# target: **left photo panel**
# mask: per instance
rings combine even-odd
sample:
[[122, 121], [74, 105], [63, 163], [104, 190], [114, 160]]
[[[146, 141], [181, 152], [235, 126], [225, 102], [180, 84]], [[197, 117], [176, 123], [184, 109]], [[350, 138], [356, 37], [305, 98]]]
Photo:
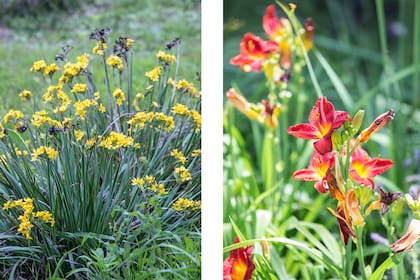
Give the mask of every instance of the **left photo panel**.
[[57, 0], [36, 0], [32, 1], [4, 1], [0, 3], [0, 96], [0, 243], [0, 278], [9, 279], [200, 279], [201, 274], [201, 0], [187, 0], [174, 3], [166, 0], [124, 1], [101, 0], [77, 1]]

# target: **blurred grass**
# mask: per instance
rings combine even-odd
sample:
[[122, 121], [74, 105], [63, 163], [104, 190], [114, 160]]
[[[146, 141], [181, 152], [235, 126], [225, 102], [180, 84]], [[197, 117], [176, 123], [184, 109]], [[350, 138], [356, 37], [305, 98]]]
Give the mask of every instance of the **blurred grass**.
[[152, 68], [156, 62], [154, 55], [158, 50], [163, 50], [167, 42], [177, 37], [181, 37], [181, 66], [179, 72], [179, 76], [193, 82], [196, 78], [196, 73], [201, 71], [201, 50], [200, 1], [194, 0], [181, 0], [175, 5], [169, 0], [146, 0], [142, 1], [126, 0], [117, 1], [107, 0], [96, 0], [91, 4], [81, 5], [80, 9], [72, 8], [66, 11], [55, 10], [51, 12], [42, 11], [32, 16], [27, 15], [23, 16], [1, 15], [0, 20], [0, 56], [2, 60], [0, 67], [0, 95], [2, 99], [0, 106], [0, 114], [17, 104], [19, 99], [18, 94], [21, 89], [29, 89], [36, 92], [41, 90], [43, 83], [38, 75], [31, 74], [29, 70], [35, 60], [44, 59], [49, 63], [53, 62], [55, 55], [60, 53], [60, 47], [68, 44], [74, 47], [69, 56], [73, 58], [85, 51], [94, 48], [94, 40], [86, 40], [91, 32], [98, 28], [110, 27], [112, 31], [109, 44], [110, 48], [119, 36], [128, 37], [135, 39], [134, 84], [134, 90], [140, 90], [146, 79], [141, 73]]

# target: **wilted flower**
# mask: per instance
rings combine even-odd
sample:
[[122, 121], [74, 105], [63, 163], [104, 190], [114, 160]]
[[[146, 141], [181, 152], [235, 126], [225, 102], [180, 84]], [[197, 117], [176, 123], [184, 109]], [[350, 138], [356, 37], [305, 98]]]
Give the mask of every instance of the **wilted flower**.
[[317, 152], [321, 154], [324, 154], [332, 151], [332, 143], [331, 136], [334, 130], [338, 129], [349, 117], [348, 113], [343, 111], [335, 111], [333, 104], [329, 102], [325, 96], [317, 100], [309, 115], [309, 124], [304, 123], [289, 127], [288, 133], [293, 136], [305, 139], [320, 139], [314, 143], [314, 147]]
[[[223, 280], [247, 280], [251, 279], [255, 266], [251, 257], [253, 248], [251, 244], [245, 248], [238, 248], [231, 251], [229, 257], [224, 261], [223, 266]], [[234, 243], [239, 243], [239, 238], [235, 236]]]
[[406, 251], [412, 248], [416, 242], [420, 239], [420, 220], [414, 219], [412, 219], [405, 234], [398, 240], [389, 247], [395, 252], [393, 253], [398, 253]]
[[396, 192], [392, 193], [390, 192], [386, 192], [380, 187], [376, 187], [379, 191], [379, 199], [371, 203], [366, 211], [366, 215], [369, 215], [371, 211], [375, 210], [382, 209], [381, 214], [383, 215], [387, 212], [389, 207], [394, 201], [398, 199], [402, 196], [402, 192]]

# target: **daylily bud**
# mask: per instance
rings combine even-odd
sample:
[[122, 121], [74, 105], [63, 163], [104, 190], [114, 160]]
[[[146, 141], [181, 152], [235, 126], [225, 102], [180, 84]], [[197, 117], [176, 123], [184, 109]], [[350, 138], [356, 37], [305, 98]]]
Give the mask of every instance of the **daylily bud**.
[[364, 110], [359, 110], [355, 115], [352, 120], [352, 122], [351, 122], [355, 133], [359, 130], [363, 121], [365, 112]]
[[270, 254], [269, 245], [267, 240], [264, 239], [261, 241], [261, 245], [264, 257], [269, 261], [270, 259]]
[[406, 194], [405, 197], [408, 206], [412, 211], [413, 215], [417, 218], [420, 219], [420, 194], [417, 200], [414, 199], [410, 194]]
[[395, 114], [395, 112], [391, 108], [388, 112], [384, 113], [379, 116], [371, 123], [369, 127], [362, 131], [358, 137], [357, 140], [363, 143], [367, 142], [372, 134], [378, 131], [394, 118]]
[[337, 130], [336, 130], [332, 133], [331, 138], [332, 142], [334, 151], [335, 150], [337, 150], [337, 148], [342, 146], [343, 143], [341, 135], [341, 134], [342, 133]]

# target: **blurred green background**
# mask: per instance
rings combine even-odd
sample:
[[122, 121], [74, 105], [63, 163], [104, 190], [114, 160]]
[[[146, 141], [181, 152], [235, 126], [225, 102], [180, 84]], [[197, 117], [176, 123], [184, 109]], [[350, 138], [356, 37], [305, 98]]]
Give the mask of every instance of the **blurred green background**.
[[[91, 0], [87, 1], [75, 0], [6, 0], [0, 2], [0, 96], [3, 100], [0, 104], [0, 114], [20, 104], [18, 94], [22, 89], [30, 89], [35, 93], [42, 94], [45, 89], [45, 83], [40, 76], [28, 71], [34, 61], [44, 59], [49, 63], [54, 62], [55, 55], [60, 53], [60, 47], [69, 44], [74, 48], [69, 55], [71, 59], [86, 52], [91, 54], [95, 44], [94, 40], [89, 40], [89, 34], [96, 29], [110, 27], [112, 31], [109, 43], [109, 49], [119, 36], [128, 37], [135, 39], [134, 53], [134, 83], [136, 90], [140, 90], [145, 81], [144, 73], [152, 68], [156, 62], [155, 53], [159, 50], [163, 50], [166, 44], [177, 37], [182, 38], [179, 76], [196, 83], [197, 72], [201, 72], [201, 4], [199, 0], [183, 0], [175, 2], [166, 0], [144, 0], [140, 1], [130, 0], [113, 1], [109, 0]], [[101, 74], [97, 73], [98, 83], [102, 83]]]

